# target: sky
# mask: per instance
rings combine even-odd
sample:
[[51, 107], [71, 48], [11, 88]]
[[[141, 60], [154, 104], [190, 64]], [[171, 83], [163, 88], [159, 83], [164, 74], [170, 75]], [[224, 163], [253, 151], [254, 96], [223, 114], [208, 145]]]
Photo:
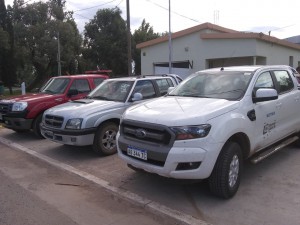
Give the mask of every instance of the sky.
[[[170, 15], [171, 32], [175, 32], [195, 26], [207, 22], [238, 31], [249, 32], [261, 32], [278, 38], [282, 39], [294, 36], [300, 35], [300, 0], [292, 0], [278, 1], [270, 0], [234, 0], [129, 0], [130, 14], [130, 23], [131, 31], [138, 29], [144, 18], [153, 28], [154, 32], [169, 32], [169, 7], [170, 5], [171, 17]], [[74, 12], [74, 17], [80, 31], [83, 32], [85, 24], [89, 22], [95, 15], [98, 9], [119, 7], [122, 12], [122, 16], [125, 21], [127, 17], [126, 10], [126, 0], [66, 0], [66, 9]], [[38, 1], [34, 0], [23, 0], [29, 4]], [[13, 0], [5, 0], [6, 5], [13, 3]]]

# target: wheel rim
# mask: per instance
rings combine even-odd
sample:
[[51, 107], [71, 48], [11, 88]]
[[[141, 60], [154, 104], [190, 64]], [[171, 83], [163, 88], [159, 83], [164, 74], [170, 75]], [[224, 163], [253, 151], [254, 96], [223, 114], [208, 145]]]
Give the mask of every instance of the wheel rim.
[[239, 159], [237, 155], [234, 155], [230, 164], [229, 173], [229, 178], [228, 183], [229, 181], [229, 185], [232, 189], [236, 183], [239, 175]]
[[114, 130], [107, 130], [104, 134], [102, 140], [102, 144], [105, 149], [109, 150], [113, 150], [116, 146], [116, 136], [117, 132]]

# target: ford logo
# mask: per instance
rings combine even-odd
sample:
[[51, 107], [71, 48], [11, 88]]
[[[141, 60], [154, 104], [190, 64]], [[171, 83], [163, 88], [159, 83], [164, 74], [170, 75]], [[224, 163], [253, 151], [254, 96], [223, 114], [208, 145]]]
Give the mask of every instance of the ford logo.
[[135, 132], [135, 136], [139, 138], [145, 138], [147, 135], [146, 130], [142, 129], [137, 129]]

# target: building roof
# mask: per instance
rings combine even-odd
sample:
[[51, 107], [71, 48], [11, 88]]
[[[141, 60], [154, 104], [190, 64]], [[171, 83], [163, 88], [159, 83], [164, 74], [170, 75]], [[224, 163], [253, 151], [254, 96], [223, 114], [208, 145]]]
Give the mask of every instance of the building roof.
[[[216, 25], [209, 23], [204, 23], [197, 26], [192, 27], [178, 32], [172, 33], [172, 39], [174, 39], [185, 36], [192, 33], [207, 29], [212, 30], [218, 32], [210, 33], [201, 33], [199, 38], [206, 39], [255, 39], [271, 43], [272, 44], [277, 44], [286, 47], [292, 48], [300, 51], [300, 45], [284, 40], [279, 39], [275, 37], [261, 33], [247, 32], [241, 32]], [[158, 38], [145, 42], [138, 44], [136, 47], [140, 49], [168, 41], [169, 37], [167, 36], [163, 36]]]
[[[218, 32], [227, 33], [237, 33], [238, 31], [233, 30], [229, 29], [216, 25], [209, 23], [204, 23], [190, 28], [173, 33], [172, 34], [172, 39], [178, 38], [193, 33], [203, 30], [208, 29], [213, 30]], [[136, 47], [138, 48], [142, 48], [154, 45], [168, 41], [169, 38], [168, 35], [167, 35], [149, 41], [138, 44], [137, 45]]]
[[236, 33], [206, 33], [200, 34], [200, 37], [203, 39], [255, 39], [271, 43], [271, 44], [275, 44], [295, 49], [300, 50], [300, 45], [284, 40], [282, 40], [272, 36], [266, 35], [262, 33], [253, 33], [240, 32]]

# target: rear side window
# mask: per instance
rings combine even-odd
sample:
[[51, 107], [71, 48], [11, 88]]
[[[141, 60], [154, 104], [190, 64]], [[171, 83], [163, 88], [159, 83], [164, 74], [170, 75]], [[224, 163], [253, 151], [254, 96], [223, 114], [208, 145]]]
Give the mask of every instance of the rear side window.
[[74, 80], [72, 84], [70, 89], [73, 90], [78, 90], [79, 93], [87, 93], [91, 91], [89, 84], [87, 79], [77, 79], [75, 80]]
[[173, 87], [174, 86], [172, 82], [171, 83], [170, 79], [158, 79], [154, 81], [158, 84], [156, 85], [158, 85], [160, 94], [163, 95], [167, 94], [168, 90], [169, 87]]
[[292, 80], [287, 71], [274, 71], [275, 78], [278, 85], [279, 89], [278, 93], [282, 93], [293, 89], [294, 87], [293, 81]]
[[94, 81], [95, 87], [99, 85], [99, 84], [103, 82], [104, 78], [94, 78]]

